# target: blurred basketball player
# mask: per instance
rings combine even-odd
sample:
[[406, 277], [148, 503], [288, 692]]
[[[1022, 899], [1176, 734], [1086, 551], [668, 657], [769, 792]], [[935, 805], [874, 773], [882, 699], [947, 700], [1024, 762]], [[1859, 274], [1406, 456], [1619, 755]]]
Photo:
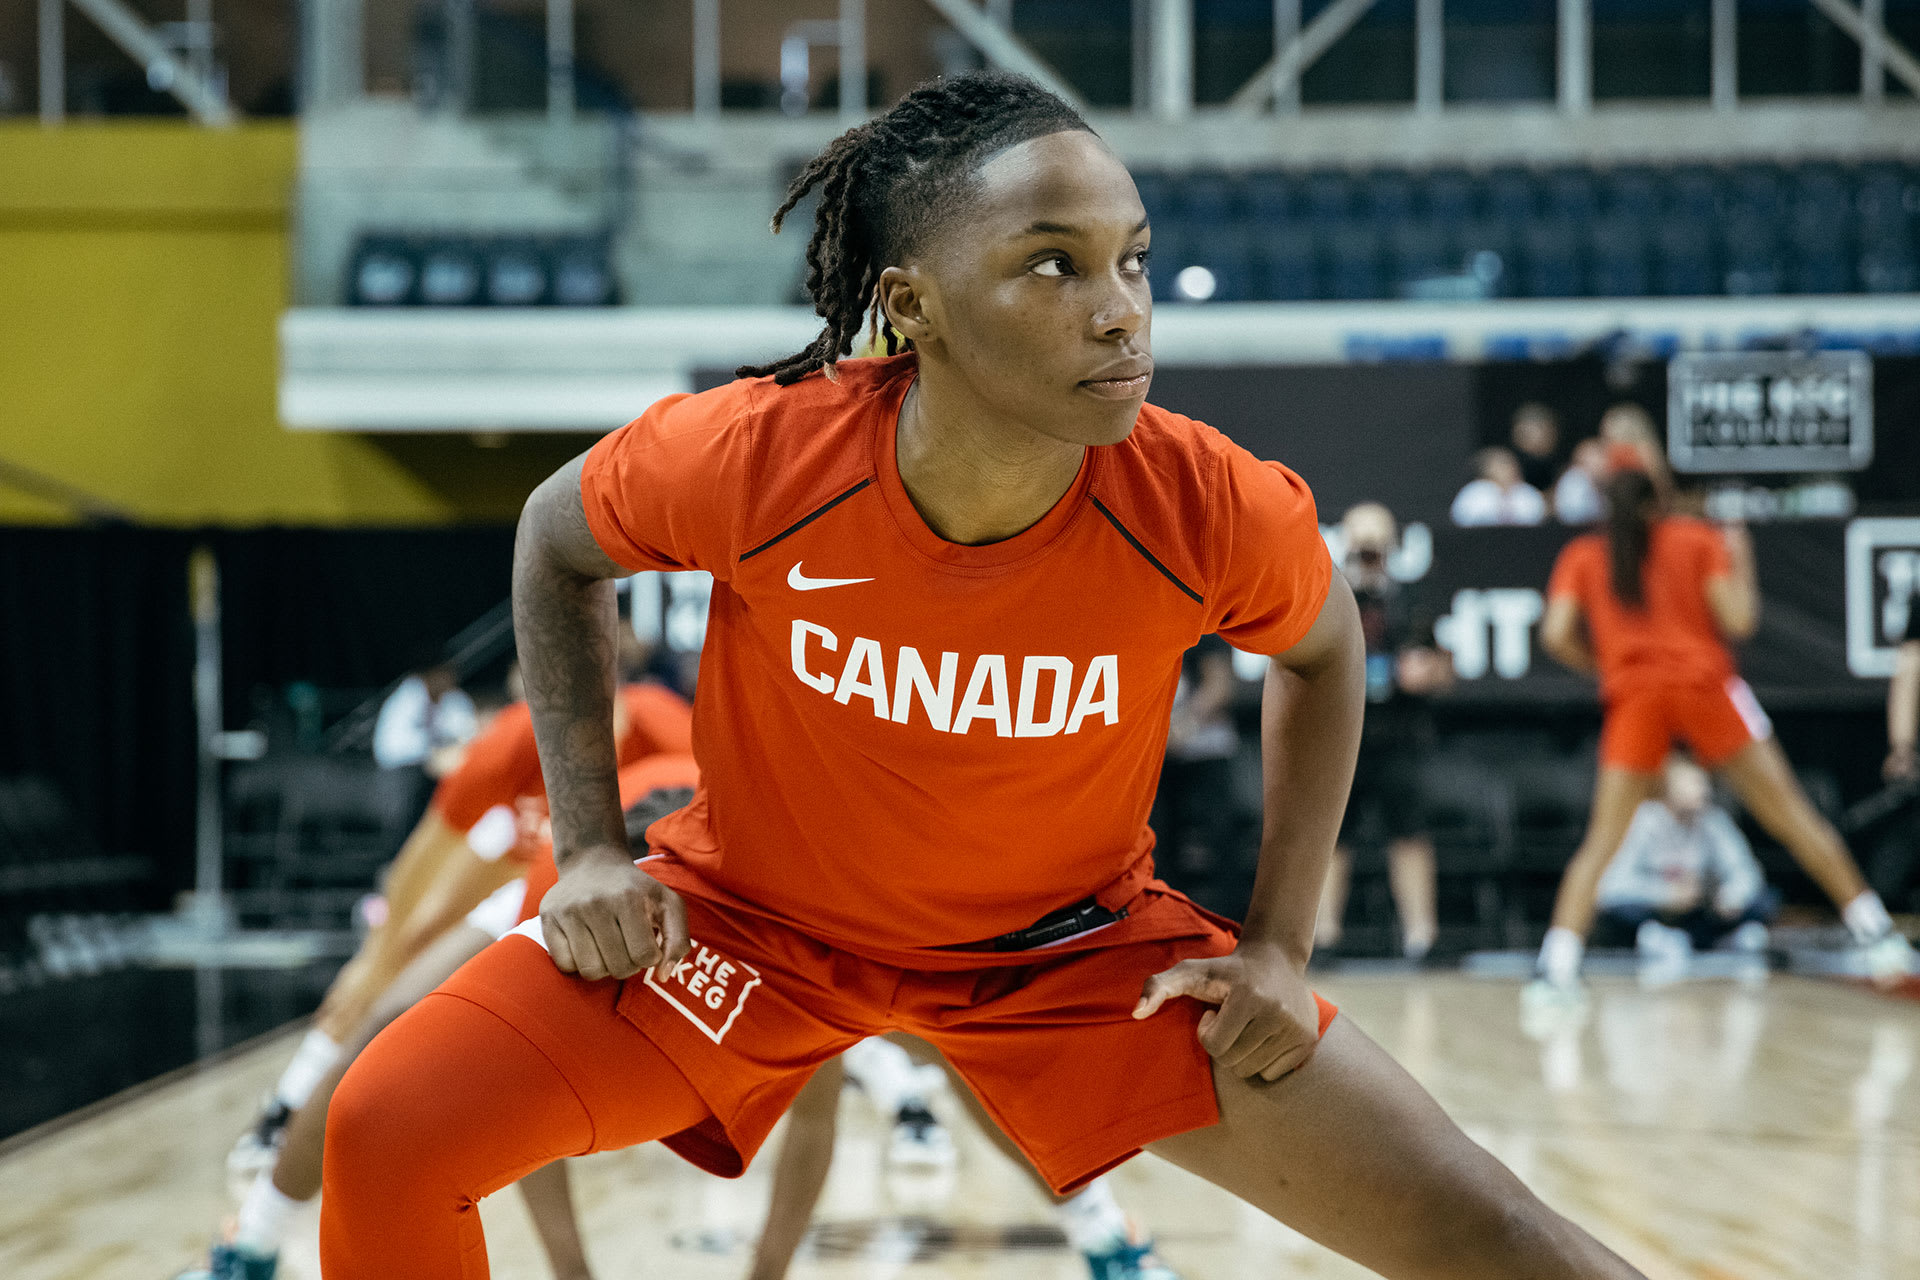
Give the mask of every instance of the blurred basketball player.
[[1119, 1206], [1107, 1177], [1095, 1178], [1068, 1196], [1056, 1195], [986, 1111], [965, 1081], [933, 1046], [912, 1037], [872, 1038], [857, 1044], [819, 1068], [788, 1109], [786, 1134], [775, 1160], [771, 1200], [747, 1280], [783, 1280], [810, 1223], [833, 1159], [842, 1084], [850, 1077], [895, 1126], [889, 1156], [897, 1164], [945, 1163], [953, 1158], [951, 1141], [932, 1117], [922, 1064], [936, 1064], [947, 1073], [954, 1093], [992, 1144], [1019, 1167], [1054, 1208], [1055, 1218], [1070, 1247], [1079, 1252], [1095, 1280], [1180, 1280], [1156, 1255], [1153, 1243]]
[[[539, 805], [526, 805], [519, 816], [522, 846], [530, 850], [519, 876], [496, 891], [425, 948], [382, 992], [305, 1102], [290, 1115], [274, 1165], [255, 1174], [232, 1228], [212, 1246], [207, 1267], [182, 1273], [176, 1280], [273, 1280], [287, 1223], [294, 1212], [320, 1192], [326, 1118], [333, 1093], [347, 1068], [378, 1032], [493, 942], [538, 913], [544, 894], [557, 878], [549, 826]], [[521, 1178], [519, 1185], [556, 1280], [592, 1280], [572, 1208], [570, 1185], [563, 1162], [556, 1161]], [[648, 825], [690, 801], [699, 772], [691, 755], [653, 755], [626, 767], [620, 773], [620, 788], [631, 838], [643, 844]]]
[[[365, 1019], [375, 1000], [413, 960], [494, 892], [524, 874], [528, 852], [521, 844], [517, 807], [523, 800], [544, 806], [545, 791], [530, 712], [524, 701], [504, 708], [472, 742], [460, 764], [441, 781], [428, 808], [384, 878], [385, 914], [331, 985], [315, 1019], [254, 1125], [238, 1142], [228, 1162], [235, 1175], [250, 1175], [271, 1164], [285, 1123], [339, 1059], [342, 1046]], [[615, 727], [620, 763], [629, 764], [653, 755], [691, 755], [691, 708], [682, 697], [655, 683], [625, 685], [614, 706]]]
[[1579, 1000], [1578, 973], [1594, 914], [1597, 883], [1623, 840], [1636, 810], [1656, 789], [1663, 761], [1677, 740], [1686, 744], [1701, 764], [1724, 778], [1761, 825], [1780, 842], [1835, 902], [1875, 981], [1892, 982], [1909, 971], [1914, 953], [1864, 879], [1838, 833], [1807, 800], [1750, 688], [1738, 677], [1728, 643], [1749, 638], [1757, 624], [1760, 606], [1751, 541], [1743, 526], [1717, 530], [1698, 519], [1670, 514], [1662, 486], [1648, 471], [1641, 448], [1612, 447], [1606, 528], [1568, 543], [1553, 570], [1541, 632], [1544, 647], [1565, 666], [1599, 676], [1605, 711], [1599, 773], [1588, 833], [1564, 872], [1534, 984], [1526, 992], [1529, 1008]]
[[1920, 736], [1920, 596], [1909, 600], [1907, 629], [1896, 652], [1894, 676], [1889, 685], [1887, 709], [1889, 752], [1883, 767], [1883, 775], [1888, 783], [1920, 783], [1920, 752], [1915, 748]]

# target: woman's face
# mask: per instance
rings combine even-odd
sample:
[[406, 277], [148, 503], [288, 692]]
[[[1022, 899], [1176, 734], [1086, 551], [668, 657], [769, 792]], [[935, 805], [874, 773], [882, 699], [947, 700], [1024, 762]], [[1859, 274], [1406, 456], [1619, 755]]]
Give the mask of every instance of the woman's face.
[[[894, 319], [914, 339], [924, 367], [957, 377], [1000, 418], [1054, 439], [1080, 445], [1112, 444], [1129, 435], [1151, 381], [1150, 329], [1151, 299], [1146, 271], [1147, 219], [1129, 173], [1101, 141], [1088, 132], [1050, 134], [1006, 149], [983, 164], [967, 207], [933, 235], [902, 276], [912, 281], [920, 333]], [[891, 306], [899, 298], [882, 286]]]

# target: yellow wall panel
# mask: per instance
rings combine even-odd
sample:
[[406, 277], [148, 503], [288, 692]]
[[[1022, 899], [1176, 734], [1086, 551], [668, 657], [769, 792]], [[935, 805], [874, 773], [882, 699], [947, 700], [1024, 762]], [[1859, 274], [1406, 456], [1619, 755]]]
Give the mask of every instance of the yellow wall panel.
[[70, 509], [4, 481], [7, 463], [90, 495], [139, 522], [162, 524], [421, 524], [510, 519], [533, 482], [583, 444], [578, 439], [510, 441], [506, 449], [479, 450], [465, 437], [402, 440], [289, 432], [275, 417], [276, 323], [287, 303], [289, 202], [295, 174], [296, 138], [291, 124], [255, 124], [215, 131], [177, 122], [0, 126], [0, 523], [71, 520]]

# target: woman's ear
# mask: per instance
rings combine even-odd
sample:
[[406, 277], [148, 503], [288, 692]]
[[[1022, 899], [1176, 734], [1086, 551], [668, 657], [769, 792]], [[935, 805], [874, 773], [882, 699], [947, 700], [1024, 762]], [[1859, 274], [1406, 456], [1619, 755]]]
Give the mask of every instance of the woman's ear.
[[891, 266], [883, 270], [876, 290], [882, 314], [895, 331], [918, 347], [922, 347], [933, 332], [927, 306], [926, 279], [917, 266]]

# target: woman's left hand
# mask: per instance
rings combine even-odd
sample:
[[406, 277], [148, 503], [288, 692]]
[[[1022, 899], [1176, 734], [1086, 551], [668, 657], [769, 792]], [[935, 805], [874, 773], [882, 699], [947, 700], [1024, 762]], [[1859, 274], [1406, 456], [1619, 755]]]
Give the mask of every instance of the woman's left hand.
[[1147, 979], [1132, 1017], [1148, 1018], [1169, 999], [1184, 995], [1218, 1007], [1203, 1014], [1198, 1025], [1199, 1040], [1214, 1059], [1238, 1077], [1275, 1081], [1307, 1062], [1318, 1043], [1319, 1007], [1300, 967], [1279, 947], [1243, 944], [1233, 952], [1221, 957], [1185, 960]]

